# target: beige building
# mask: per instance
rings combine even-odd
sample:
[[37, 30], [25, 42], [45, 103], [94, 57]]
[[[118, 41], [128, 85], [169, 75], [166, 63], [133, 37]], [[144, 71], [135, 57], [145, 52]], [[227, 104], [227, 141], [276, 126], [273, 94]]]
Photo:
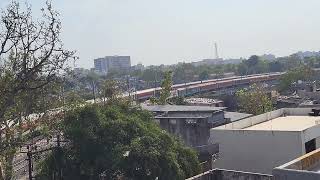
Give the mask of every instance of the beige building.
[[255, 116], [231, 123], [211, 129], [209, 143], [219, 143], [219, 159], [213, 164], [218, 168], [259, 173], [272, 174], [272, 169], [298, 157], [314, 150], [320, 147], [320, 117], [310, 116], [311, 108], [290, 108], [285, 109], [281, 109], [266, 113], [261, 115]]
[[319, 180], [320, 178], [320, 149], [311, 152], [298, 158], [287, 163], [274, 169], [273, 172], [274, 180]]

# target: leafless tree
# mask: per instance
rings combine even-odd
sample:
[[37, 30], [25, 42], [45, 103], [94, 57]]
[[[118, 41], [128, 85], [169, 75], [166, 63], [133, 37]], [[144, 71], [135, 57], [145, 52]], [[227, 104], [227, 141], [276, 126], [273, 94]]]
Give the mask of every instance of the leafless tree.
[[[12, 127], [18, 126], [20, 122], [18, 117], [22, 115], [26, 117], [33, 112], [30, 107], [30, 102], [35, 101], [44, 89], [49, 87], [59, 79], [61, 74], [67, 69], [69, 60], [75, 59], [74, 52], [64, 49], [63, 44], [60, 38], [61, 30], [61, 22], [59, 18], [59, 13], [53, 9], [51, 2], [47, 0], [45, 8], [41, 9], [42, 16], [39, 18], [34, 18], [29, 4], [22, 5], [14, 1], [1, 13], [0, 22], [0, 96], [0, 145], [0, 156], [2, 155], [0, 166], [0, 180], [5, 179], [11, 179], [12, 165], [10, 168], [10, 163], [13, 157], [12, 153], [8, 156], [6, 153], [8, 149], [14, 147], [10, 138], [14, 138], [14, 131]], [[9, 161], [9, 168], [3, 164]]]

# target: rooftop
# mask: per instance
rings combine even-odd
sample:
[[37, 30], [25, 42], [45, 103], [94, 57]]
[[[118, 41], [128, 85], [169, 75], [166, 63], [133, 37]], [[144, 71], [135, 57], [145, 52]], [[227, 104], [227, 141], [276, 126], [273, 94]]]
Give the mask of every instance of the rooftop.
[[150, 106], [142, 106], [143, 109], [154, 112], [209, 112], [220, 111], [226, 109], [225, 107], [220, 107], [202, 106], [193, 106], [175, 105], [154, 105]]
[[284, 131], [302, 131], [316, 125], [320, 124], [320, 117], [306, 116], [287, 116], [285, 117], [280, 117], [267, 121], [245, 128], [243, 129], [246, 130], [265, 130]]
[[224, 116], [226, 117], [224, 118], [230, 119], [231, 123], [232, 122], [244, 119], [245, 118], [247, 118], [253, 116], [252, 114], [242, 113], [237, 112], [233, 112], [225, 111]]
[[185, 100], [186, 102], [195, 104], [196, 103], [209, 104], [207, 105], [218, 103], [224, 102], [223, 101], [215, 99], [203, 98], [189, 98]]
[[261, 115], [253, 116], [236, 121], [231, 122], [231, 123], [214, 128], [212, 129], [219, 130], [250, 130], [271, 131], [302, 131], [311, 127], [320, 125], [320, 116], [317, 117], [308, 115], [312, 110], [312, 108], [284, 108], [262, 114]]

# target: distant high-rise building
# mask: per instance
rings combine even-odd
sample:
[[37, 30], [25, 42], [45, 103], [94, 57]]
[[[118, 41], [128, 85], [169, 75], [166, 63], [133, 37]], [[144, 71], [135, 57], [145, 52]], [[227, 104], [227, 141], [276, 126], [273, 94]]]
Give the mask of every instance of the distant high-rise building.
[[108, 72], [113, 71], [118, 71], [125, 72], [130, 70], [131, 65], [131, 61], [130, 56], [105, 56], [107, 57], [95, 59], [94, 62], [94, 66], [96, 71], [102, 74], [108, 74]]

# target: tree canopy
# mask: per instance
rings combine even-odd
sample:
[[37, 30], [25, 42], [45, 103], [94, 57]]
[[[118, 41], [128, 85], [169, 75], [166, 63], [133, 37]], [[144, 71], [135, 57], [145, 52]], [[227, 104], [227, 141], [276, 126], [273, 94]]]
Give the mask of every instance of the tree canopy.
[[251, 114], [256, 115], [271, 111], [273, 108], [272, 102], [263, 87], [259, 86], [255, 84], [256, 85], [251, 86], [248, 90], [244, 90], [244, 89], [237, 91], [236, 94], [240, 111]]
[[106, 106], [90, 105], [69, 112], [62, 124], [61, 128], [65, 138], [69, 141], [68, 145], [64, 146], [61, 151], [62, 160], [58, 162], [58, 159], [54, 153], [45, 160], [41, 165], [39, 178], [48, 179], [57, 173], [57, 166], [61, 163], [64, 179], [97, 179], [101, 176], [105, 176], [108, 179], [120, 178], [131, 179], [148, 179], [153, 180], [157, 178], [162, 179], [183, 179], [199, 173], [200, 168], [196, 153], [192, 150], [181, 143], [156, 125], [148, 112], [143, 111], [139, 108], [131, 106], [125, 103], [114, 103]]
[[164, 78], [162, 82], [161, 83], [161, 87], [159, 99], [155, 97], [151, 98], [151, 102], [154, 104], [164, 105], [168, 103], [168, 99], [171, 95], [172, 85], [173, 85], [172, 78], [172, 72], [170, 71], [168, 71], [164, 73]]
[[[74, 59], [74, 52], [65, 49], [60, 38], [61, 30], [61, 23], [59, 17], [59, 13], [53, 9], [50, 1], [47, 1], [46, 6], [42, 8], [39, 18], [35, 18], [32, 13], [31, 7], [28, 3], [24, 6], [14, 0], [1, 12], [0, 19], [0, 93], [0, 135], [0, 179], [12, 179], [12, 175], [13, 159], [18, 147], [22, 142], [22, 134], [27, 131], [33, 131], [37, 121], [46, 114], [47, 110], [60, 106], [60, 89], [58, 85], [62, 80], [61, 74], [68, 69], [68, 61]], [[37, 113], [38, 117], [34, 116], [30, 117], [32, 113]]]
[[288, 71], [284, 74], [281, 76], [279, 85], [278, 89], [282, 92], [291, 91], [292, 84], [300, 80], [306, 81], [307, 80], [311, 80], [312, 76], [314, 73], [314, 72], [309, 66], [303, 65], [294, 68]]

